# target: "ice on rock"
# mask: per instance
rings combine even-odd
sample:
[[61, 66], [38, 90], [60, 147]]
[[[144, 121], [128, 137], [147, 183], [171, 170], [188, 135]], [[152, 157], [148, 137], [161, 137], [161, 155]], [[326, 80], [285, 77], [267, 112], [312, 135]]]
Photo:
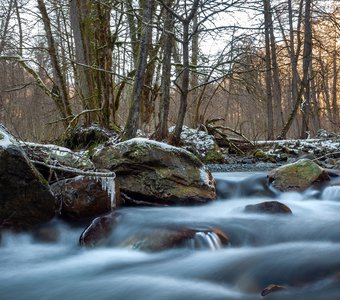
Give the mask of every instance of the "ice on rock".
[[101, 183], [102, 187], [102, 190], [106, 191], [110, 198], [111, 205], [111, 209], [114, 209], [116, 206], [115, 187], [115, 176], [111, 176], [107, 177], [93, 177], [94, 180]]

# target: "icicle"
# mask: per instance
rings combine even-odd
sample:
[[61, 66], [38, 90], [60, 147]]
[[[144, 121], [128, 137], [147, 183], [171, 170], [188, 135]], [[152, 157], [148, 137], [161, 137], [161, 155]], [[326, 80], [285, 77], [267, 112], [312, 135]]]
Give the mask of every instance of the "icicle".
[[115, 177], [91, 177], [98, 182], [100, 182], [102, 186], [102, 190], [106, 191], [110, 198], [111, 205], [111, 209], [112, 209], [116, 207], [115, 188]]

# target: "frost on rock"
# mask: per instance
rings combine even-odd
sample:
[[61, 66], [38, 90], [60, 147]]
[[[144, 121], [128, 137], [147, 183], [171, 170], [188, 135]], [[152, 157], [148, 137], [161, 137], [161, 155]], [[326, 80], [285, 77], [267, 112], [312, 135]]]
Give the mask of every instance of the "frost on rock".
[[210, 187], [214, 187], [214, 184], [213, 179], [212, 181], [209, 175], [209, 172], [204, 168], [206, 167], [201, 167], [199, 171], [200, 171], [200, 178], [202, 182], [206, 185]]
[[147, 146], [149, 144], [151, 144], [159, 147], [159, 148], [171, 150], [178, 150], [178, 148], [165, 143], [156, 141], [154, 140], [150, 140], [146, 138], [145, 138], [137, 137], [139, 138], [134, 138], [120, 143], [120, 145], [125, 145], [123, 144], [130, 145], [136, 143]]
[[4, 126], [0, 124], [0, 147], [4, 149], [5, 149], [12, 144], [15, 143], [15, 140]]
[[0, 133], [0, 147], [5, 148], [7, 148], [10, 144], [11, 146], [12, 142], [8, 135], [3, 135], [5, 134]]
[[53, 165], [55, 161], [65, 166], [80, 168], [84, 167], [87, 168], [93, 168], [93, 164], [87, 157], [87, 152], [83, 151], [79, 152], [74, 152], [67, 148], [51, 144], [42, 144], [26, 142], [19, 142], [31, 159], [39, 160], [40, 157], [45, 159], [46, 162]]
[[[215, 153], [215, 155], [219, 156], [220, 153], [212, 135], [210, 135], [204, 131], [197, 129], [193, 129], [183, 125], [181, 136], [181, 141], [183, 145], [183, 148], [197, 155], [201, 159], [206, 160], [211, 160], [208, 153]], [[172, 133], [174, 131], [175, 127], [171, 127], [168, 132]], [[217, 160], [221, 157], [216, 157]]]
[[115, 176], [111, 176], [109, 177], [90, 177], [93, 178], [96, 182], [100, 182], [102, 186], [102, 190], [106, 191], [109, 197], [110, 197], [111, 209], [114, 209], [116, 206], [115, 187]]

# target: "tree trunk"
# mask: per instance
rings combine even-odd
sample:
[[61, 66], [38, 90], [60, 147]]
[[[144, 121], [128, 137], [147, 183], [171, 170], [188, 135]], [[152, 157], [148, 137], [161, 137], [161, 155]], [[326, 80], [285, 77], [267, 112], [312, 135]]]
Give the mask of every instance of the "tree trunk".
[[183, 26], [182, 54], [183, 60], [182, 66], [183, 70], [181, 75], [180, 98], [180, 105], [176, 124], [173, 136], [173, 143], [178, 145], [180, 141], [180, 137], [182, 130], [187, 109], [187, 104], [189, 88], [189, 43], [190, 39], [189, 34], [189, 27], [190, 23], [196, 15], [198, 8], [199, 4], [199, 0], [194, 0], [190, 12], [186, 14], [186, 18], [184, 19], [176, 14], [175, 17], [180, 20]]
[[279, 73], [279, 67], [277, 61], [276, 48], [276, 44], [275, 40], [273, 23], [271, 3], [268, 0], [268, 7], [269, 29], [270, 36], [271, 58], [272, 62], [273, 82], [273, 101], [274, 107], [273, 111], [275, 122], [275, 126], [277, 129], [282, 127], [284, 122], [283, 117], [281, 93], [281, 87]]
[[110, 106], [113, 101], [113, 85], [111, 72], [112, 66], [112, 61], [113, 39], [110, 28], [111, 2], [107, 1], [70, 0], [70, 12], [71, 26], [73, 31], [76, 51], [77, 68], [78, 93], [82, 101], [84, 110], [94, 110], [86, 115], [86, 123], [89, 124], [96, 122], [105, 127], [109, 127], [110, 119]]
[[304, 42], [303, 65], [303, 79], [301, 88], [305, 90], [305, 99], [304, 106], [302, 109], [302, 120], [301, 133], [300, 138], [307, 138], [309, 129], [310, 100], [310, 88], [309, 70], [311, 66], [312, 60], [312, 41], [311, 18], [311, 6], [312, 0], [306, 0], [305, 5], [305, 25]]
[[181, 85], [180, 103], [177, 120], [174, 133], [174, 143], [178, 145], [184, 122], [184, 120], [187, 108], [187, 101], [189, 85], [189, 23], [183, 23], [183, 48], [182, 52], [183, 60], [183, 71], [181, 75], [182, 76]]
[[274, 137], [274, 129], [273, 110], [272, 87], [272, 79], [271, 62], [270, 39], [270, 28], [269, 30], [271, 20], [270, 19], [270, 5], [269, 0], [263, 0], [264, 8], [264, 16], [265, 20], [264, 24], [265, 28], [265, 45], [266, 53], [265, 57], [266, 71], [266, 97], [267, 119], [267, 138], [271, 141]]
[[13, 6], [13, 0], [10, 0], [8, 4], [8, 12], [6, 18], [3, 18], [1, 21], [2, 34], [0, 38], [0, 55], [1, 55], [4, 49], [6, 44], [6, 40], [8, 32], [8, 28], [11, 17], [11, 13]]
[[[164, 30], [163, 58], [162, 65], [161, 93], [160, 105], [159, 110], [159, 121], [156, 132], [156, 139], [161, 141], [166, 139], [168, 135], [168, 121], [170, 101], [170, 95], [171, 73], [171, 61], [173, 42], [173, 32], [172, 34], [173, 26], [173, 16], [171, 12], [167, 10], [165, 13]], [[167, 4], [170, 8], [173, 1], [169, 0]]]
[[332, 103], [333, 111], [332, 109], [333, 115], [333, 123], [334, 127], [332, 128], [336, 129], [339, 128], [339, 110], [337, 100], [337, 79], [338, 75], [337, 60], [337, 52], [338, 51], [334, 50], [333, 55], [333, 74], [332, 93]]
[[198, 64], [199, 46], [199, 36], [197, 30], [198, 22], [198, 18], [196, 14], [193, 19], [193, 23], [192, 25], [194, 33], [193, 32], [192, 41], [192, 46], [191, 53], [192, 51], [191, 59], [191, 63], [193, 70], [193, 72], [191, 76], [191, 93], [190, 91], [191, 97], [190, 118], [191, 127], [195, 129], [198, 125], [199, 121], [199, 109], [197, 109], [199, 105], [198, 102], [198, 89], [194, 87], [198, 87], [198, 74], [196, 73], [196, 69]]
[[152, 19], [153, 9], [154, 5], [153, 0], [146, 0], [143, 15], [143, 30], [139, 50], [138, 65], [134, 82], [133, 88], [132, 99], [129, 110], [129, 113], [124, 131], [124, 139], [129, 139], [135, 137], [138, 129], [140, 113], [141, 101], [141, 95], [144, 83], [147, 61], [149, 45], [152, 41], [152, 27], [150, 23], [149, 23]]
[[304, 16], [305, 24], [304, 40], [303, 59], [303, 77], [299, 91], [297, 94], [295, 102], [294, 107], [280, 135], [281, 138], [285, 138], [289, 129], [290, 129], [291, 125], [297, 114], [297, 112], [303, 100], [302, 96], [306, 87], [307, 87], [309, 81], [308, 76], [309, 72], [308, 72], [311, 60], [312, 50], [312, 42], [311, 19], [311, 0], [306, 0], [305, 7], [305, 18]]
[[48, 43], [48, 52], [50, 56], [53, 70], [53, 75], [55, 83], [54, 89], [51, 92], [59, 96], [53, 99], [58, 99], [57, 104], [61, 115], [63, 119], [63, 123], [65, 128], [68, 126], [68, 122], [67, 117], [72, 116], [72, 110], [70, 104], [69, 99], [66, 82], [64, 75], [62, 72], [53, 35], [52, 33], [50, 20], [47, 12], [45, 4], [43, 0], [37, 0], [38, 4], [38, 8], [41, 14]]

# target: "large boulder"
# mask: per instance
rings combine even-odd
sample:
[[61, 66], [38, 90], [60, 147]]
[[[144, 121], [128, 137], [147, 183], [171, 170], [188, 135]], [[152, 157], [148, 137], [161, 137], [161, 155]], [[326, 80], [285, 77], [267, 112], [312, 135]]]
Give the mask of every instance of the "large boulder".
[[120, 206], [120, 196], [119, 189], [115, 183], [115, 178], [111, 179], [108, 177], [104, 177], [78, 176], [73, 178], [62, 180], [55, 183], [51, 186], [52, 192], [61, 204], [60, 214], [63, 218], [76, 221], [95, 217], [102, 214], [110, 212], [114, 208]]
[[54, 217], [56, 208], [56, 201], [51, 192], [46, 181], [31, 163], [18, 143], [9, 133], [6, 129], [0, 126], [0, 226], [4, 228], [19, 229], [28, 229], [35, 225], [43, 223], [48, 221]]
[[316, 183], [320, 183], [329, 180], [329, 177], [325, 171], [318, 165], [309, 159], [301, 159], [296, 162], [282, 166], [271, 171], [268, 175], [269, 182], [276, 188], [282, 191], [302, 191], [306, 189]]
[[210, 172], [206, 170], [201, 161], [196, 158], [193, 154], [185, 150], [154, 141], [142, 138], [136, 138], [108, 147], [103, 147], [94, 153], [93, 160], [97, 168], [102, 168], [111, 170], [115, 172], [119, 181], [119, 186], [126, 204], [136, 205], [137, 204], [165, 205], [176, 204], [197, 204], [209, 201], [216, 198], [215, 186], [213, 178]]

